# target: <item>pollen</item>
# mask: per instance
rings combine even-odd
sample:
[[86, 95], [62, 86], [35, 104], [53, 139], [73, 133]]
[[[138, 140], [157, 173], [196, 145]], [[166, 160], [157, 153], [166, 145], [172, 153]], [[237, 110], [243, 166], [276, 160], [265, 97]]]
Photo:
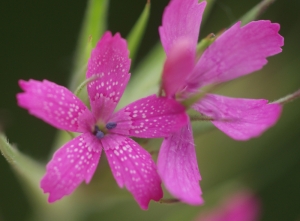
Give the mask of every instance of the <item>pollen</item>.
[[109, 130], [114, 129], [117, 125], [117, 123], [115, 122], [109, 122], [106, 124], [106, 128]]
[[94, 133], [93, 133], [99, 140], [103, 138], [105, 135], [99, 128], [98, 126], [95, 126]]

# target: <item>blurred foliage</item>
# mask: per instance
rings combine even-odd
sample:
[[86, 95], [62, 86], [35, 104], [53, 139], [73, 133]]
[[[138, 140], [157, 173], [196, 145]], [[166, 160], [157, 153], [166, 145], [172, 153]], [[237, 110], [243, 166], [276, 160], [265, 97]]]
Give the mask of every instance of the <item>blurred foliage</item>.
[[[277, 124], [260, 137], [246, 142], [236, 142], [214, 128], [205, 134], [202, 129], [210, 125], [196, 125], [195, 135], [199, 165], [202, 177], [201, 185], [206, 203], [203, 207], [194, 207], [182, 204], [166, 205], [152, 202], [148, 211], [142, 211], [127, 191], [118, 188], [103, 155], [95, 176], [89, 186], [83, 185], [71, 196], [64, 199], [56, 204], [50, 205], [46, 204], [46, 196], [40, 191], [43, 201], [39, 207], [34, 202], [25, 182], [16, 175], [3, 157], [0, 158], [0, 219], [9, 220], [23, 220], [35, 216], [37, 220], [54, 220], [100, 220], [138, 220], [192, 220], [200, 212], [213, 205], [228, 192], [246, 186], [257, 190], [263, 202], [262, 221], [280, 220], [291, 221], [299, 219], [300, 179], [299, 175], [300, 165], [300, 122], [300, 100], [286, 105], [281, 118]], [[9, 1], [4, 1], [1, 8], [6, 10], [1, 14], [2, 39], [2, 72], [0, 76], [0, 130], [4, 131], [11, 143], [18, 145], [18, 150], [40, 162], [46, 163], [50, 157], [51, 145], [58, 147], [60, 143], [54, 144], [55, 129], [32, 116], [16, 105], [15, 94], [20, 91], [17, 83], [18, 79], [47, 79], [67, 86], [73, 67], [73, 60], [80, 30], [88, 1], [27, 1], [16, 3]], [[282, 53], [268, 59], [269, 63], [260, 71], [248, 76], [229, 82], [215, 92], [235, 97], [264, 98], [273, 101], [300, 88], [300, 46], [298, 38], [300, 17], [300, 2], [276, 0], [260, 18], [280, 23], [285, 42]], [[163, 10], [169, 0], [152, 0], [149, 22], [136, 57], [135, 63], [131, 70], [134, 77], [130, 83], [120, 105], [122, 106], [129, 101], [156, 91], [164, 59], [164, 55], [158, 41], [158, 30]], [[206, 12], [200, 35], [201, 39], [212, 33], [216, 33], [229, 26], [258, 4], [260, 0], [249, 0], [242, 3], [236, 0], [211, 0], [210, 13]], [[102, 13], [108, 13], [108, 29], [114, 33], [119, 31], [123, 37], [127, 36], [144, 9], [146, 1], [135, 0], [122, 1], [110, 0], [109, 10]], [[142, 75], [150, 75], [158, 80], [153, 85], [145, 84], [150, 81]], [[39, 183], [33, 184], [38, 188]], [[90, 207], [83, 209], [86, 204]], [[155, 145], [161, 141], [154, 141]], [[166, 191], [165, 197], [169, 196]]]
[[148, 0], [143, 11], [133, 27], [130, 32], [128, 36], [126, 37], [128, 45], [128, 49], [130, 52], [130, 58], [132, 63], [131, 64], [135, 61], [136, 54], [139, 47], [144, 34], [145, 30], [146, 29], [150, 14], [150, 5], [152, 4]]
[[103, 34], [107, 27], [107, 23], [106, 18], [107, 20], [108, 4], [109, 0], [90, 0], [88, 3], [85, 14], [77, 45], [76, 49], [74, 62], [74, 66], [70, 80], [69, 84], [71, 89], [74, 90], [85, 78], [85, 73], [86, 65], [92, 49], [95, 47], [98, 40]]

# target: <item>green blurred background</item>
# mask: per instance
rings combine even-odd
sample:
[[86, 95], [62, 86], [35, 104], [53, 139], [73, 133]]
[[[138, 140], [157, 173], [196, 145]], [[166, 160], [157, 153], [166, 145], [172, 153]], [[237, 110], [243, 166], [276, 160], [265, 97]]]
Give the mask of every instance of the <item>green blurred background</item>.
[[[20, 90], [17, 83], [19, 79], [47, 79], [66, 86], [73, 63], [73, 57], [87, 1], [54, 0], [50, 1], [38, 1], [1, 1], [1, 54], [0, 95], [0, 130], [4, 131], [10, 142], [16, 144], [19, 150], [40, 162], [46, 162], [49, 158], [50, 149], [55, 135], [55, 129], [36, 118], [28, 115], [27, 111], [17, 107], [15, 96]], [[236, 142], [217, 130], [196, 137], [198, 160], [203, 181], [201, 182], [207, 206], [212, 205], [226, 193], [243, 186], [255, 189], [263, 204], [261, 221], [275, 220], [294, 221], [300, 219], [300, 100], [286, 105], [278, 123], [260, 137], [246, 142]], [[261, 17], [281, 24], [280, 34], [284, 36], [285, 42], [282, 53], [269, 59], [269, 63], [263, 70], [229, 83], [216, 92], [235, 97], [263, 98], [275, 100], [297, 90], [300, 86], [300, 45], [299, 41], [300, 31], [300, 2], [295, 0], [277, 0]], [[147, 212], [141, 211], [132, 198], [128, 197], [117, 203], [109, 203], [98, 211], [83, 215], [82, 220], [190, 220], [205, 208], [187, 206], [182, 204], [172, 205], [163, 205], [152, 203]], [[4, 158], [0, 156], [0, 220], [24, 220], [34, 212], [19, 181]], [[260, 1], [250, 0], [243, 2], [236, 0], [216, 0], [211, 13], [201, 28], [201, 39], [212, 32], [216, 32], [229, 26]], [[123, 1], [110, 0], [108, 27], [113, 33], [120, 32], [122, 36], [126, 36], [143, 9], [146, 1], [138, 0]], [[159, 39], [157, 29], [160, 24], [163, 10], [168, 0], [152, 0], [150, 20], [135, 64], [138, 64]], [[102, 188], [92, 181], [90, 188], [96, 191]], [[123, 194], [127, 190], [118, 190], [116, 183], [112, 181], [113, 188]], [[111, 175], [101, 176], [102, 182], [108, 176], [109, 183], [112, 179]], [[106, 161], [100, 165], [107, 170]], [[131, 72], [134, 76], [134, 66]], [[64, 211], [60, 211], [63, 217]]]

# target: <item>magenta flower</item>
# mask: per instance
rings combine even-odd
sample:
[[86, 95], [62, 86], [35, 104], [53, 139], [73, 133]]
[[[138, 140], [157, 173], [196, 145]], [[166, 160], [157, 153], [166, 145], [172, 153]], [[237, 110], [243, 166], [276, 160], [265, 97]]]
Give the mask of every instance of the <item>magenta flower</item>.
[[[214, 41], [197, 60], [196, 50], [200, 25], [206, 2], [198, 3], [198, 0], [172, 0], [165, 10], [163, 16], [162, 25], [159, 29], [160, 38], [167, 57], [164, 65], [162, 87], [167, 97], [181, 101], [199, 91], [204, 86], [231, 80], [260, 69], [267, 63], [266, 57], [274, 55], [280, 52], [283, 45], [283, 37], [278, 34], [279, 25], [268, 21], [254, 21], [240, 28], [241, 22], [237, 22]], [[208, 94], [202, 99], [195, 103], [192, 107], [202, 115], [212, 119], [212, 123], [218, 128], [232, 138], [238, 140], [246, 140], [260, 135], [277, 121], [281, 112], [281, 106], [277, 104], [268, 104], [268, 100], [260, 99], [231, 98], [218, 95]], [[197, 205], [203, 203], [199, 182], [201, 178], [197, 163], [191, 126], [189, 122], [184, 128], [165, 139], [161, 147], [158, 159], [158, 171], [167, 189], [176, 197], [186, 203]]]
[[235, 193], [235, 194], [227, 198], [222, 202], [220, 206], [198, 217], [195, 221], [255, 221], [259, 220], [260, 204], [259, 200], [251, 193], [246, 191]]
[[98, 78], [87, 85], [91, 108], [91, 111], [71, 92], [66, 88], [45, 80], [41, 82], [36, 80], [20, 81], [20, 86], [25, 92], [17, 95], [18, 102], [21, 107], [28, 109], [31, 114], [45, 121], [58, 129], [81, 133], [81, 134], [67, 143], [56, 151], [46, 168], [46, 173], [41, 181], [41, 187], [45, 193], [49, 193], [49, 202], [53, 202], [73, 192], [82, 181], [89, 183], [98, 164], [102, 150], [104, 150], [113, 174], [120, 188], [124, 186], [132, 193], [142, 209], [147, 209], [150, 200], [159, 200], [162, 196], [161, 181], [157, 173], [155, 164], [151, 158], [150, 154], [128, 136], [144, 138], [164, 137], [177, 130], [187, 122], [187, 117], [183, 106], [168, 98], [159, 98], [155, 95], [149, 96], [132, 103], [115, 113], [113, 112], [122, 95], [130, 77], [129, 71], [130, 65], [126, 41], [117, 34], [113, 37], [110, 32], [106, 32], [93, 51], [88, 63], [87, 79], [97, 75]]

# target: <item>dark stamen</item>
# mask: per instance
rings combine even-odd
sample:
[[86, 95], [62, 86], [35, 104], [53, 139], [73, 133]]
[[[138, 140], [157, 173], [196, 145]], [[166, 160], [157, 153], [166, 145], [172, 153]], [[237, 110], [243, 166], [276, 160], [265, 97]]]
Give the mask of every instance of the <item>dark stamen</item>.
[[99, 126], [95, 126], [95, 129], [94, 134], [98, 139], [102, 139], [105, 135], [104, 134], [98, 127]]
[[113, 129], [117, 126], [117, 123], [115, 122], [108, 122], [106, 125], [106, 127], [108, 130]]

